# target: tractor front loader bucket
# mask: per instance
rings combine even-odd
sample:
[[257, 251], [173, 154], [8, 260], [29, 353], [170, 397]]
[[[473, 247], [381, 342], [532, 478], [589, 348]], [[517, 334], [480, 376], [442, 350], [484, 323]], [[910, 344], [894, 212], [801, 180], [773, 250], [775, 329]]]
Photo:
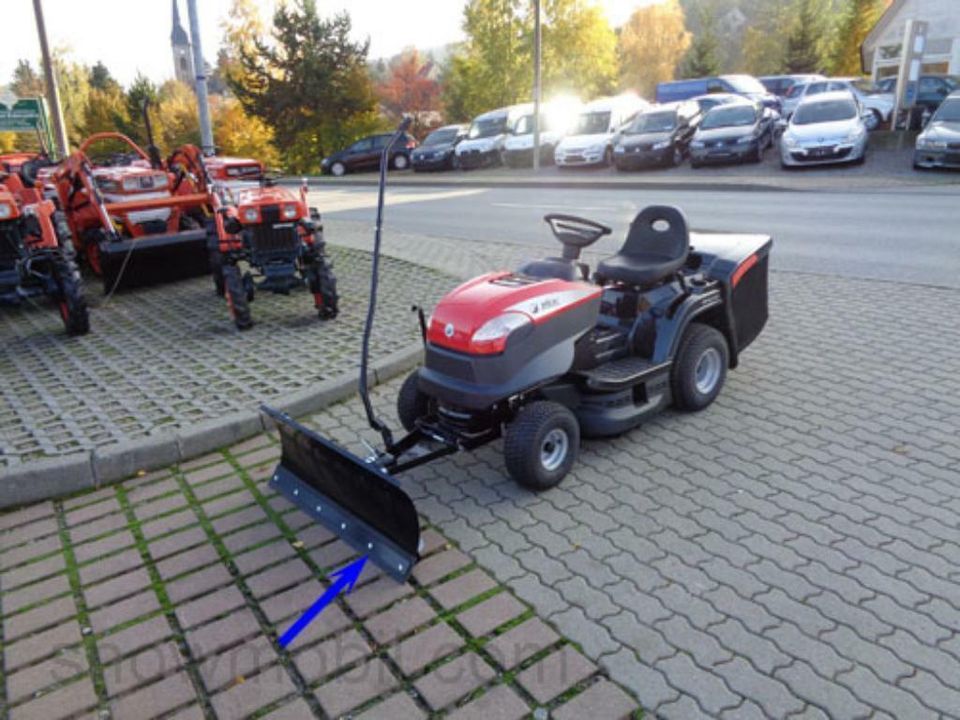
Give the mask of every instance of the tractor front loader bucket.
[[269, 483], [295, 505], [326, 527], [397, 580], [404, 581], [419, 558], [420, 535], [418, 514], [412, 501], [389, 474], [377, 465], [356, 456], [294, 421], [288, 415], [265, 406], [261, 410], [275, 421], [280, 432], [282, 455]]
[[144, 236], [136, 238], [100, 241], [98, 248], [100, 265], [105, 294], [115, 289], [123, 289], [179, 280], [209, 274], [208, 232], [203, 228], [169, 234]]

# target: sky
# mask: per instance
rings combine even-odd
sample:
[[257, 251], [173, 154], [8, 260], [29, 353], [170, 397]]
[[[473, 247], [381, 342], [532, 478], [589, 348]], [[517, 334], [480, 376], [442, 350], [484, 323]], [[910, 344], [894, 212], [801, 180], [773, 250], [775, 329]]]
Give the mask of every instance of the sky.
[[[128, 85], [140, 71], [158, 83], [174, 75], [170, 46], [172, 0], [43, 0], [48, 36], [52, 48], [65, 48], [72, 59], [90, 65], [101, 60], [121, 83]], [[461, 23], [464, 0], [407, 0], [403, 2], [384, 0], [317, 0], [322, 14], [349, 9], [356, 39], [371, 39], [370, 58], [389, 57], [408, 46], [431, 48], [462, 39]], [[0, 86], [9, 81], [18, 59], [23, 58], [36, 62], [40, 54], [31, 0], [0, 0], [3, 6], [4, 35], [3, 52], [0, 56]], [[214, 63], [221, 38], [221, 24], [229, 9], [232, 0], [197, 0], [204, 57]], [[636, 7], [660, 0], [597, 0], [615, 26], [622, 24]], [[259, 0], [263, 16], [268, 19], [277, 0]], [[189, 33], [186, 0], [179, 0], [183, 24]]]

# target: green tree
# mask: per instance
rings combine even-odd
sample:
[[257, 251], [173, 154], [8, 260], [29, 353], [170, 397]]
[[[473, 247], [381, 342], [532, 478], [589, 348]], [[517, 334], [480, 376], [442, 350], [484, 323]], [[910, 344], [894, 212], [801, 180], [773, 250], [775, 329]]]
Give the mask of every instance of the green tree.
[[144, 103], [149, 103], [151, 124], [156, 138], [161, 136], [160, 119], [156, 109], [159, 93], [156, 85], [141, 73], [138, 73], [133, 82], [126, 93], [126, 115], [129, 122], [119, 129], [140, 144], [145, 145], [148, 139], [143, 114]]
[[[542, 50], [542, 74], [545, 97], [557, 93], [568, 92], [587, 98], [610, 93], [615, 88], [618, 76], [617, 37], [600, 7], [590, 0], [545, 0], [543, 7]], [[526, 71], [528, 77], [532, 72], [532, 63]], [[532, 35], [528, 46], [532, 49]]]
[[709, 7], [701, 3], [697, 7], [697, 11], [699, 23], [699, 32], [694, 37], [691, 45], [684, 57], [681, 67], [682, 76], [688, 78], [695, 78], [716, 75], [720, 73], [719, 46], [716, 29], [716, 21], [714, 13]]
[[652, 97], [657, 83], [674, 79], [678, 65], [691, 43], [691, 35], [686, 29], [684, 12], [676, 0], [666, 0], [661, 3], [638, 8], [630, 17], [620, 32], [621, 87], [636, 90], [645, 97]]
[[30, 97], [43, 96], [45, 93], [45, 83], [41, 74], [33, 68], [32, 64], [28, 60], [22, 59], [17, 62], [9, 88], [17, 97]]
[[888, 3], [887, 0], [847, 0], [840, 15], [829, 59], [829, 68], [833, 75], [858, 75], [862, 72], [860, 48], [866, 36], [874, 26]]
[[228, 74], [228, 82], [246, 112], [260, 119], [275, 130], [278, 146], [282, 147], [288, 167], [296, 172], [314, 169], [326, 153], [378, 127], [380, 121], [376, 109], [376, 100], [366, 66], [368, 43], [355, 43], [350, 39], [351, 25], [349, 15], [342, 13], [326, 20], [318, 15], [316, 0], [293, 0], [279, 6], [273, 18], [272, 42], [268, 43], [258, 36], [254, 38], [250, 48], [241, 48], [239, 54], [240, 72]]
[[89, 69], [85, 66], [68, 60], [64, 53], [55, 51], [53, 60], [64, 118], [68, 140], [73, 145], [79, 144], [85, 136], [85, 119], [90, 97]]
[[822, 0], [797, 0], [794, 11], [795, 16], [786, 39], [784, 62], [784, 69], [790, 73], [807, 73], [820, 72], [824, 67], [825, 26], [824, 19], [826, 11]]
[[274, 143], [274, 132], [259, 119], [246, 114], [238, 101], [234, 99], [215, 96], [212, 100], [212, 117], [217, 147], [222, 154], [243, 157], [251, 157], [259, 160], [271, 168], [280, 164], [280, 158]]
[[106, 90], [112, 88], [120, 88], [119, 83], [115, 80], [107, 67], [99, 60], [96, 64], [89, 69], [88, 81], [91, 88], [95, 90]]
[[108, 84], [102, 89], [91, 87], [88, 104], [85, 111], [83, 123], [83, 135], [88, 136], [98, 132], [122, 131], [128, 129], [130, 125], [130, 118], [125, 94], [119, 84], [115, 85]]

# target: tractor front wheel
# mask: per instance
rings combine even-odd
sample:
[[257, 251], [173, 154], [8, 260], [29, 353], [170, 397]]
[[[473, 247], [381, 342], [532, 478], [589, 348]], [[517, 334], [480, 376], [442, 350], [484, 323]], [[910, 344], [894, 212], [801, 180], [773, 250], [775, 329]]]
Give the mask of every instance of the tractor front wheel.
[[514, 420], [507, 426], [504, 442], [504, 459], [509, 474], [518, 484], [535, 491], [545, 490], [557, 485], [571, 469], [579, 453], [580, 431], [577, 419], [568, 408], [558, 403], [549, 401], [537, 401], [522, 407]]
[[225, 288], [225, 297], [232, 317], [238, 330], [244, 330], [251, 328], [253, 324], [242, 276], [236, 265], [230, 264], [223, 267], [222, 272]]
[[220, 297], [224, 297], [225, 291], [225, 286], [223, 274], [223, 265], [222, 256], [219, 250], [214, 249], [209, 251], [209, 264], [212, 277], [214, 281], [216, 294]]
[[55, 277], [59, 290], [59, 295], [57, 299], [60, 314], [66, 331], [69, 336], [80, 336], [89, 332], [89, 313], [83, 291], [82, 280], [75, 264], [72, 260], [64, 260], [57, 263], [54, 269]]
[[416, 420], [427, 416], [430, 411], [430, 398], [419, 389], [419, 373], [416, 369], [406, 377], [397, 396], [397, 411], [400, 422], [406, 431], [411, 432], [416, 428]]
[[338, 304], [337, 281], [332, 269], [332, 264], [322, 254], [306, 266], [304, 274], [310, 291], [314, 296], [315, 305], [320, 320], [329, 320], [335, 318], [338, 314]]

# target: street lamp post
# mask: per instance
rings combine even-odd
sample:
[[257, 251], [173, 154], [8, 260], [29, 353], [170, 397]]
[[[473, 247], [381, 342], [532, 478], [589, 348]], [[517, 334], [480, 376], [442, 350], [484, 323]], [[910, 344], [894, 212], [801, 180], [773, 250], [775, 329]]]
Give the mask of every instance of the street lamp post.
[[195, 79], [195, 90], [197, 99], [201, 137], [201, 144], [204, 155], [211, 156], [215, 154], [215, 149], [210, 116], [207, 86], [206, 69], [202, 49], [196, 0], [187, 0], [189, 20], [191, 31], [191, 42], [194, 59]]
[[533, 96], [534, 102], [533, 125], [533, 167], [535, 172], [539, 172], [540, 164], [540, 131], [541, 81], [541, 0], [534, 0], [534, 89]]
[[37, 28], [41, 49], [48, 101], [51, 107], [58, 150], [61, 158], [66, 157], [69, 151], [69, 147], [66, 133], [65, 124], [58, 87], [49, 49], [42, 6], [42, 0], [33, 0]]

